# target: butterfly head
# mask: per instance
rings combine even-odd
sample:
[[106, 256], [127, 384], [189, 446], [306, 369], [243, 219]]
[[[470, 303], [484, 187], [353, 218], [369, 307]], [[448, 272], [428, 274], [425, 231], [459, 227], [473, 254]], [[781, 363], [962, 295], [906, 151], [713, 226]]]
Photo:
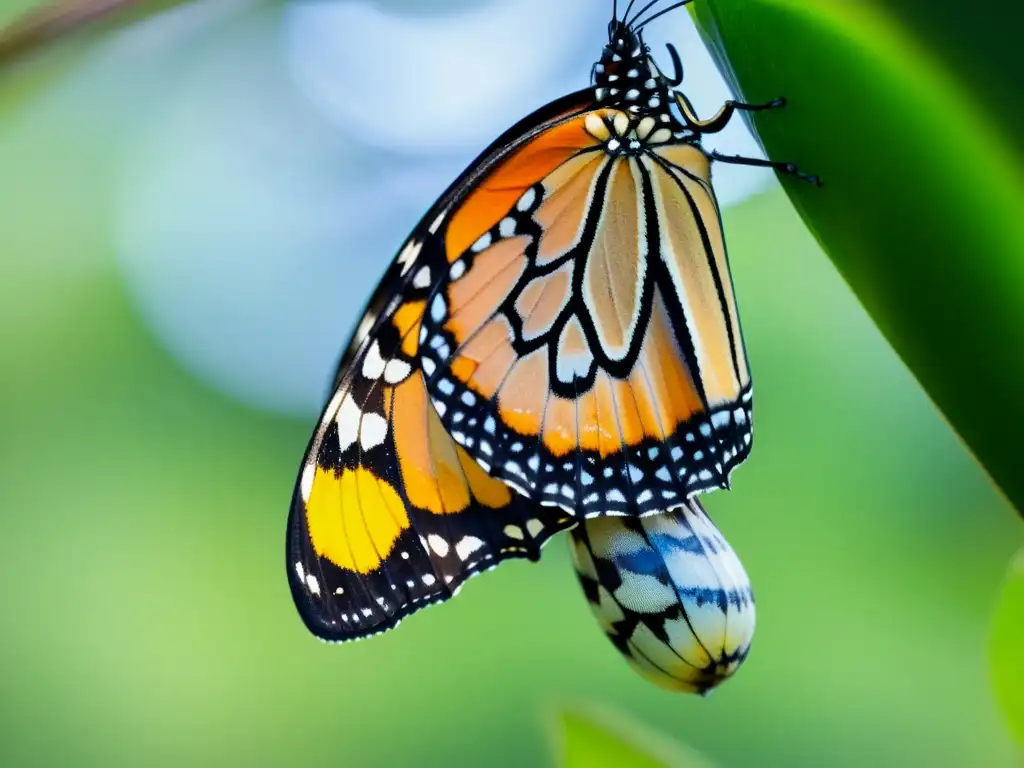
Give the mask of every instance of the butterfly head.
[[593, 70], [593, 78], [598, 102], [623, 105], [633, 113], [644, 114], [663, 111], [669, 100], [667, 82], [653, 62], [649, 46], [644, 42], [641, 34], [623, 21], [613, 20], [609, 25], [609, 40]]

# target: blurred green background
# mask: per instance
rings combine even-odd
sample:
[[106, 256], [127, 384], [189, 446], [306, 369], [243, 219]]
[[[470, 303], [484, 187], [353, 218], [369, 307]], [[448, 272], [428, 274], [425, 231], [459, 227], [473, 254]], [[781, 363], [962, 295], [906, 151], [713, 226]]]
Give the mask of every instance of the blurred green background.
[[[317, 643], [302, 627], [287, 592], [282, 553], [287, 501], [314, 416], [280, 416], [245, 404], [195, 377], [152, 324], [118, 252], [141, 161], [157, 162], [134, 146], [140, 124], [159, 131], [164, 97], [195, 74], [190, 57], [265, 55], [269, 72], [282, 70], [271, 50], [280, 11], [236, 4], [146, 60], [145, 72], [95, 70], [88, 79], [74, 79], [94, 41], [78, 40], [0, 72], [0, 598], [3, 608], [0, 764], [156, 764], [512, 766], [553, 764], [552, 711], [566, 703], [594, 704], [655, 729], [721, 766], [1012, 766], [1020, 761], [990, 692], [985, 655], [991, 607], [1007, 563], [1024, 539], [1018, 518], [995, 491], [876, 330], [777, 187], [726, 210], [725, 221], [757, 389], [758, 433], [753, 457], [734, 477], [734, 490], [707, 498], [708, 509], [744, 561], [758, 597], [759, 626], [751, 656], [736, 678], [706, 700], [658, 691], [629, 670], [599, 631], [575, 581], [564, 543], [552, 543], [540, 564], [510, 563], [472, 582], [456, 600], [413, 617], [394, 633], [340, 648]], [[216, 181], [206, 165], [185, 167], [197, 190]], [[278, 99], [259, 73], [246, 99]], [[174, 133], [163, 143], [159, 163], [176, 164], [165, 148], [196, 137]], [[367, 279], [383, 270], [384, 260], [364, 263]], [[277, 209], [270, 194], [263, 216], [273, 223]], [[252, 268], [237, 254], [239, 281]]]

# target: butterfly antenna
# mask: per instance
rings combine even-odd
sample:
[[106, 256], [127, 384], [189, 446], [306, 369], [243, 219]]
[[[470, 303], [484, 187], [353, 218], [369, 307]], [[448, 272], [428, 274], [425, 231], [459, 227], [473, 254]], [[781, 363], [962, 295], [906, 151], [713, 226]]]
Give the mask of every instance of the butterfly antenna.
[[616, 22], [618, 21], [617, 6], [617, 4], [618, 0], [613, 0], [613, 21]]
[[630, 0], [627, 6], [623, 15], [623, 20], [629, 17], [632, 8], [636, 0]]
[[651, 0], [640, 9], [627, 24], [632, 29], [638, 19], [642, 17], [644, 13], [645, 13], [654, 6], [658, 4], [662, 0]]
[[660, 17], [665, 15], [670, 12], [689, 4], [693, 0], [682, 0], [660, 11], [659, 11], [640, 23], [636, 28], [637, 32], [645, 26]]

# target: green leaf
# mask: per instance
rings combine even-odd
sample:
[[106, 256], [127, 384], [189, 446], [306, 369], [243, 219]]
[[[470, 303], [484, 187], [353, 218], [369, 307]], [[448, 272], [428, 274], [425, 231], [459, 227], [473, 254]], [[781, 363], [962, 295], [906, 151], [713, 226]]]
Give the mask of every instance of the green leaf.
[[941, 55], [950, 72], [968, 87], [978, 103], [988, 110], [993, 119], [1001, 123], [1005, 138], [1014, 141], [1018, 152], [1024, 150], [1024, 133], [1018, 129], [1024, 116], [1024, 90], [1021, 86], [1024, 69], [1019, 51], [1019, 25], [993, 23], [1005, 10], [1006, 0], [973, 0], [969, 12], [965, 12], [963, 0], [885, 0], [886, 7], [909, 29], [926, 41], [930, 49]]
[[1024, 430], [1024, 238], [1021, 222], [1024, 182], [1018, 157], [933, 57], [880, 6], [835, 0], [704, 0], [691, 8], [720, 67], [746, 101], [763, 102], [785, 95], [788, 107], [756, 115], [753, 122], [770, 158], [798, 163], [803, 170], [820, 175], [826, 185], [821, 189], [788, 177], [782, 181], [796, 208], [883, 333], [992, 477], [1020, 511], [1024, 511], [1024, 472], [1020, 472], [1018, 437]]
[[990, 652], [991, 672], [996, 698], [1016, 738], [1024, 747], [1024, 549], [1022, 549], [1012, 562], [1001, 594], [997, 602], [993, 619]]
[[646, 730], [619, 717], [614, 718], [614, 725], [602, 724], [613, 720], [607, 716], [598, 717], [577, 712], [563, 712], [560, 717], [561, 733], [561, 752], [559, 764], [563, 768], [688, 768], [711, 768], [711, 764], [699, 755], [678, 745], [667, 743], [663, 737], [645, 732]]

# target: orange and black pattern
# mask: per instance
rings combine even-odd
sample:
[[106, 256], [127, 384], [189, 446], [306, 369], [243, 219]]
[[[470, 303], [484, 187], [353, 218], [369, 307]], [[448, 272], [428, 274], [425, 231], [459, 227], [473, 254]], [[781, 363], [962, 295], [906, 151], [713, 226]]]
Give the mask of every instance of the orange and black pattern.
[[[421, 607], [450, 598], [469, 577], [512, 557], [536, 559], [549, 537], [586, 519], [577, 537], [595, 563], [610, 559], [640, 533], [703, 519], [693, 495], [727, 485], [730, 472], [749, 455], [752, 437], [751, 382], [711, 175], [711, 160], [699, 140], [724, 126], [735, 108], [762, 108], [730, 103], [711, 121], [699, 121], [673, 81], [660, 74], [634, 27], [616, 20], [596, 71], [594, 86], [553, 102], [506, 131], [456, 180], [419, 224], [382, 279], [338, 367], [334, 388], [304, 456], [291, 502], [286, 547], [288, 578], [297, 607], [309, 629], [324, 640], [345, 641], [385, 631]], [[687, 577], [651, 539], [650, 557], [663, 557], [670, 581]], [[610, 590], [612, 579], [578, 566], [578, 570]], [[633, 622], [634, 630], [660, 631], [643, 617]]]
[[424, 303], [414, 288], [390, 315], [376, 321], [347, 361], [307, 452], [293, 499], [287, 537], [288, 573], [294, 599], [309, 629], [322, 638], [339, 642], [391, 629], [405, 616], [419, 608], [452, 597], [467, 578], [510, 557], [537, 559], [543, 542], [573, 522], [563, 511], [534, 506], [488, 475], [448, 436], [431, 404], [412, 352]]
[[[468, 578], [510, 558], [538, 559], [541, 546], [553, 535], [576, 522], [562, 510], [535, 505], [486, 472], [449, 436], [429, 399], [417, 354], [420, 329], [435, 274], [445, 259], [438, 232], [460, 193], [458, 181], [420, 224], [393, 262], [368, 306], [339, 365], [333, 391], [307, 449], [293, 495], [286, 540], [287, 571], [293, 597], [307, 628], [326, 641], [346, 641], [386, 631], [417, 609], [451, 598]], [[566, 107], [555, 103], [550, 112], [556, 119]]]
[[751, 385], [715, 197], [710, 185], [710, 160], [686, 129], [674, 130], [652, 116], [600, 108], [571, 119], [533, 139], [479, 184], [443, 229], [449, 267], [429, 303], [422, 328], [420, 355], [430, 394], [447, 430], [486, 470], [540, 503], [557, 505], [578, 517], [606, 514], [643, 514], [727, 484], [730, 471], [747, 457], [752, 441]]

